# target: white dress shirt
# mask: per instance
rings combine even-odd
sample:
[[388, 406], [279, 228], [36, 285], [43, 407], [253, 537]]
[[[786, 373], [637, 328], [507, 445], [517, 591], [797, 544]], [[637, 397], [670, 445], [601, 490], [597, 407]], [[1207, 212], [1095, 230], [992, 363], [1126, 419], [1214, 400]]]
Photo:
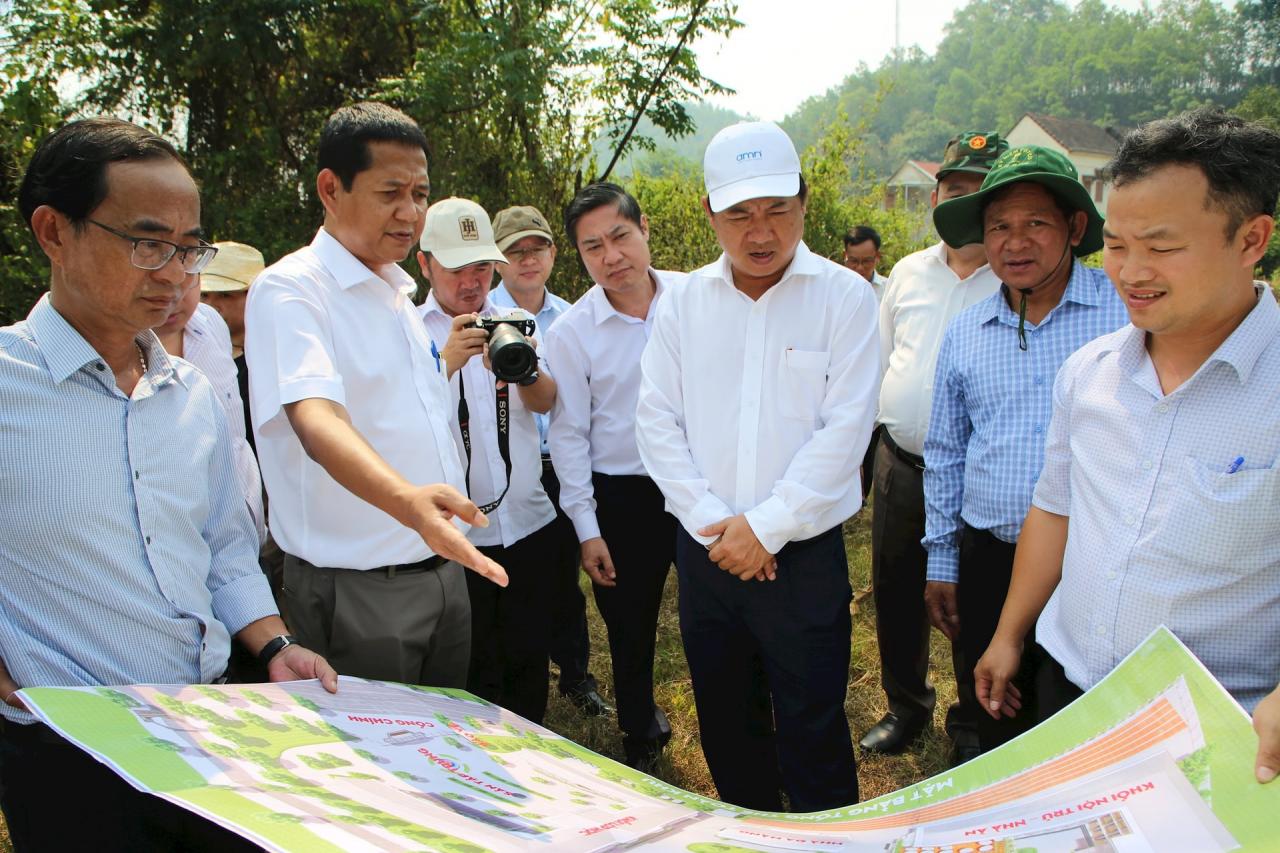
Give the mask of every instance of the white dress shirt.
[[1261, 286], [1256, 307], [1193, 376], [1169, 394], [1164, 394], [1145, 345], [1146, 334], [1130, 325], [1085, 345], [1065, 362], [1054, 385], [1054, 410], [1033, 505], [1070, 519], [1061, 580], [1037, 622], [1036, 639], [1061, 663], [1068, 678], [1084, 690], [1093, 686], [1162, 623], [1171, 629], [1249, 712], [1280, 680], [1280, 310], [1269, 287]]
[[890, 282], [888, 278], [882, 275], [877, 271], [873, 270], [873, 276], [868, 282], [871, 287], [877, 299], [877, 303], [882, 303], [886, 286]]
[[814, 254], [802, 242], [781, 280], [755, 302], [734, 286], [728, 256], [690, 274], [688, 281], [671, 288], [657, 306], [652, 335], [641, 361], [642, 376], [637, 415], [637, 443], [646, 468], [664, 494], [668, 508], [694, 539], [709, 545], [715, 537], [699, 537], [696, 530], [742, 512], [759, 540], [773, 554], [790, 541], [808, 539], [842, 523], [860, 508], [858, 468], [868, 444], [875, 415], [874, 391], [880, 375], [874, 295], [854, 272]]
[[600, 536], [591, 473], [647, 476], [635, 442], [635, 415], [640, 383], [640, 359], [650, 334], [658, 300], [669, 287], [687, 278], [684, 273], [648, 270], [655, 285], [655, 295], [644, 320], [616, 311], [599, 285], [594, 285], [558, 320], [545, 336], [545, 360], [558, 387], [548, 435], [553, 465], [561, 487], [560, 506], [573, 523], [580, 542]]
[[902, 258], [892, 269], [881, 304], [879, 322], [881, 363], [884, 373], [879, 396], [879, 419], [899, 447], [913, 454], [922, 455], [931, 411], [937, 357], [947, 325], [963, 310], [983, 300], [999, 289], [1000, 281], [988, 264], [984, 265], [963, 280], [946, 264], [946, 245], [940, 242], [934, 246]]
[[305, 398], [324, 398], [344, 406], [354, 427], [391, 467], [417, 486], [446, 482], [463, 491], [463, 472], [449, 427], [450, 396], [439, 359], [410, 298], [417, 288], [412, 278], [393, 263], [374, 273], [321, 227], [312, 243], [264, 270], [250, 290], [246, 310], [246, 355], [250, 369], [251, 410], [263, 477], [270, 499], [269, 512], [271, 533], [284, 551], [319, 566], [364, 569], [421, 561], [432, 554], [419, 534], [349, 492], [306, 454], [282, 407]]
[[257, 460], [247, 440], [245, 430], [244, 405], [241, 397], [228, 327], [219, 313], [209, 305], [201, 303], [186, 324], [183, 336], [183, 358], [201, 370], [213, 386], [227, 416], [237, 479], [255, 524], [260, 545], [265, 542], [266, 532], [261, 479]]
[[[499, 506], [488, 514], [490, 525], [484, 528], [473, 527], [467, 535], [475, 545], [509, 547], [555, 519], [555, 509], [542, 487], [540, 440], [533, 412], [525, 406], [517, 386], [509, 384], [509, 453], [512, 465], [509, 488]], [[469, 415], [471, 458], [469, 495], [475, 504], [482, 506], [496, 499], [507, 483], [506, 468], [498, 449], [496, 378], [478, 355], [469, 359], [450, 379], [450, 427], [465, 470], [466, 458], [458, 418], [460, 379], [464, 386]], [[433, 290], [419, 310], [428, 333], [442, 348], [448, 339], [453, 318], [443, 311]], [[499, 310], [486, 298], [481, 315], [508, 315], [512, 309]]]

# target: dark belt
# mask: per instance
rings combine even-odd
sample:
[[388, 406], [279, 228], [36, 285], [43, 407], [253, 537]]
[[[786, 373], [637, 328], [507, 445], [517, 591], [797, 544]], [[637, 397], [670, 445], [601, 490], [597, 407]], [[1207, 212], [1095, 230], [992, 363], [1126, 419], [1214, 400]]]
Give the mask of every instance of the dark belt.
[[921, 471], [925, 471], [925, 462], [923, 457], [909, 452], [901, 448], [892, 438], [888, 430], [886, 429], [881, 431], [881, 438], [885, 445], [896, 457], [906, 464], [911, 466], [916, 469]]
[[[384, 574], [387, 579], [392, 580], [398, 575], [405, 575], [422, 573], [436, 570], [448, 561], [436, 554], [421, 561], [409, 564], [400, 564], [374, 568], [365, 571]], [[349, 570], [317, 566], [300, 558], [294, 557], [298, 564], [313, 568], [331, 571], [347, 571]]]

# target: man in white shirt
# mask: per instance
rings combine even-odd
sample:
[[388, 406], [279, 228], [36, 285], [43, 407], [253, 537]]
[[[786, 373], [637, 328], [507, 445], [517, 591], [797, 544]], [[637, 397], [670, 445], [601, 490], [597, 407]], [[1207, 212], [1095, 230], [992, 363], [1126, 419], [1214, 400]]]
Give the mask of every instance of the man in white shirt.
[[640, 382], [640, 357], [651, 332], [656, 300], [684, 274], [653, 270], [650, 264], [648, 222], [635, 199], [614, 183], [596, 183], [583, 188], [565, 209], [565, 230], [595, 284], [546, 334], [546, 361], [558, 385], [549, 434], [553, 462], [561, 487], [561, 503], [581, 543], [582, 566], [591, 579], [594, 598], [608, 631], [616, 700], [626, 762], [637, 769], [650, 770], [672, 734], [668, 720], [653, 698], [653, 672], [657, 623], [665, 583], [674, 554], [675, 520], [664, 510], [662, 494], [646, 473], [636, 445], [635, 414]]
[[[579, 548], [573, 526], [559, 504], [560, 487], [551, 462], [548, 434], [550, 415], [534, 413], [541, 441], [543, 489], [556, 508], [554, 545], [544, 558], [557, 569], [552, 593], [552, 630], [549, 655], [559, 669], [559, 692], [571, 700], [585, 715], [596, 716], [612, 711], [599, 694], [597, 682], [588, 669], [590, 649], [585, 598], [578, 584]], [[534, 336], [541, 345], [554, 322], [570, 308], [570, 304], [547, 287], [558, 254], [550, 226], [539, 210], [531, 206], [512, 206], [498, 212], [493, 219], [495, 244], [510, 262], [496, 265], [502, 281], [489, 295], [493, 304], [501, 308], [521, 308], [536, 319]]]
[[[843, 238], [844, 251], [843, 264], [864, 278], [872, 288], [878, 303], [882, 301], [888, 279], [878, 273], [877, 267], [881, 261], [881, 238], [876, 230], [866, 225], [859, 225], [850, 229]], [[860, 466], [863, 498], [864, 504], [870, 491], [874, 470], [875, 453], [878, 443], [880, 429], [877, 425]]]
[[[722, 800], [751, 808], [781, 810], [780, 788], [795, 811], [819, 810], [858, 801], [854, 755], [844, 708], [850, 651], [850, 587], [841, 524], [861, 507], [858, 468], [873, 428], [878, 367], [875, 297], [856, 274], [811, 252], [802, 242], [806, 192], [794, 146], [781, 128], [767, 122], [732, 125], [713, 137], [704, 157], [707, 214], [725, 254], [668, 291], [657, 307], [652, 336], [644, 352], [636, 428], [641, 457], [679, 522], [676, 549], [682, 634], [697, 706], [703, 751]], [[768, 725], [770, 701], [777, 737]]]
[[[928, 679], [929, 625], [925, 605], [927, 553], [920, 542], [925, 534], [924, 461], [922, 456], [932, 402], [936, 361], [947, 325], [960, 311], [989, 297], [1001, 284], [989, 266], [982, 244], [954, 248], [942, 243], [903, 258], [893, 268], [880, 309], [880, 347], [883, 375], [879, 399], [880, 444], [874, 465], [872, 535], [872, 576], [883, 687], [887, 697], [888, 712], [860, 739], [861, 750], [886, 754], [901, 752], [933, 721], [935, 690]], [[977, 191], [990, 165], [1009, 145], [996, 134], [970, 131], [955, 136], [946, 146], [931, 205]], [[960, 661], [953, 642], [953, 660], [961, 701], [948, 712], [947, 729], [953, 740], [951, 761], [958, 764], [977, 755], [976, 722], [978, 711], [972, 697], [971, 666]]]
[[449, 428], [450, 395], [434, 346], [410, 300], [416, 283], [400, 266], [423, 229], [428, 193], [425, 137], [411, 118], [382, 104], [364, 103], [336, 110], [321, 132], [316, 185], [326, 216], [312, 243], [266, 269], [250, 290], [246, 312], [246, 341], [254, 424], [263, 478], [270, 496], [269, 528], [286, 555], [284, 599], [295, 633], [328, 655], [343, 672], [364, 677], [452, 687], [465, 686], [470, 644], [470, 612], [461, 563], [489, 577], [506, 580], [500, 566], [477, 551], [460, 528], [467, 522], [483, 526], [486, 518], [461, 493], [464, 475]]
[[[483, 554], [504, 566], [510, 582], [505, 588], [471, 572], [466, 578], [472, 617], [471, 657], [466, 689], [535, 722], [542, 722], [547, 699], [549, 646], [554, 570], [546, 558], [553, 551], [555, 510], [541, 486], [541, 457], [534, 413], [549, 411], [555, 397], [555, 383], [540, 371], [529, 349], [531, 374], [514, 383], [499, 379], [489, 361], [491, 335], [476, 324], [481, 317], [529, 316], [521, 310], [499, 310], [489, 299], [495, 264], [506, 260], [495, 244], [489, 217], [481, 206], [467, 199], [451, 198], [436, 202], [428, 211], [417, 260], [432, 289], [419, 311], [431, 340], [446, 342], [440, 352], [450, 384], [453, 437], [464, 462], [468, 492], [490, 519], [487, 528], [473, 528], [467, 535]], [[517, 337], [514, 345], [534, 346], [533, 338]]]
[[1126, 137], [1106, 172], [1115, 183], [1103, 229], [1104, 267], [1128, 309], [1131, 324], [1082, 346], [1057, 374], [1043, 469], [1016, 550], [1011, 586], [996, 633], [976, 669], [977, 695], [991, 716], [1017, 714], [1022, 697], [1010, 682], [1024, 653], [1022, 640], [1032, 628], [1047, 655], [1035, 680], [1039, 717], [1046, 718], [1099, 681], [1161, 623], [1170, 628], [1253, 716], [1260, 742], [1254, 771], [1259, 782], [1270, 782], [1280, 770], [1280, 516], [1280, 310], [1268, 285], [1253, 282], [1253, 273], [1275, 231], [1276, 198], [1280, 193], [1280, 134], [1209, 107], [1143, 126]]
[[877, 268], [881, 260], [881, 238], [876, 230], [866, 225], [858, 225], [848, 231], [843, 239], [844, 250], [843, 261], [844, 265], [864, 278], [871, 286], [878, 302], [883, 301], [884, 289], [889, 280], [878, 273]]
[[188, 289], [164, 324], [153, 329], [168, 353], [183, 358], [201, 370], [210, 381], [226, 414], [235, 462], [236, 475], [257, 531], [259, 546], [265, 542], [266, 534], [261, 481], [256, 458], [246, 438], [243, 403], [240, 394], [228, 327], [215, 309], [201, 302], [201, 290], [198, 285]]

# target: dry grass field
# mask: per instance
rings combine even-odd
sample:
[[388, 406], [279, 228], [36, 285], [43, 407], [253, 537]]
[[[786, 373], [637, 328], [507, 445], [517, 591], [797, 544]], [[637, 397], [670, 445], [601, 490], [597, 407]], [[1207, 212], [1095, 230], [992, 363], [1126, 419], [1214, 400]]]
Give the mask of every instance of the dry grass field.
[[[676, 587], [674, 571], [668, 584], [660, 620], [656, 679], [659, 702], [669, 716], [674, 736], [656, 773], [665, 781], [699, 794], [716, 795], [698, 744], [698, 729], [693, 697], [679, 634], [676, 606]], [[874, 608], [870, 594], [870, 511], [851, 519], [844, 530], [852, 583], [855, 592], [851, 662], [846, 709], [855, 741], [884, 713], [885, 705], [879, 682], [879, 663], [875, 635]], [[859, 757], [859, 779], [862, 798], [870, 799], [941, 772], [946, 766], [947, 741], [942, 731], [942, 718], [955, 693], [948, 646], [940, 634], [934, 632], [931, 659], [932, 678], [939, 692], [934, 731], [927, 733], [904, 755], [892, 757]], [[571, 704], [557, 696], [553, 686], [546, 726], [600, 753], [622, 760], [620, 738], [613, 718], [582, 718]], [[588, 604], [593, 653], [592, 668], [606, 696], [613, 695], [604, 626], [593, 606]], [[11, 853], [7, 832], [0, 823], [0, 853]]]

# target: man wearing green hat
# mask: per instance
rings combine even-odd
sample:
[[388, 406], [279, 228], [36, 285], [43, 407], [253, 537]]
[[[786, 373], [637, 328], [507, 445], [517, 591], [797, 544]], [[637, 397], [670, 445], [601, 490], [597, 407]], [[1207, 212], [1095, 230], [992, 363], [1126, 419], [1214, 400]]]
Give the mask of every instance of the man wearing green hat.
[[[1102, 220], [1071, 162], [1056, 152], [1034, 145], [1009, 149], [995, 161], [977, 193], [940, 204], [934, 211], [935, 226], [948, 245], [982, 244], [1002, 288], [994, 295], [958, 315], [946, 331], [938, 357], [929, 430], [924, 444], [927, 570], [926, 603], [931, 622], [959, 644], [961, 658], [972, 667], [992, 639], [1010, 583], [1014, 550], [1043, 463], [1045, 436], [1052, 409], [1052, 388], [1059, 366], [1080, 346], [1127, 323], [1125, 308], [1102, 270], [1084, 266], [1078, 259], [1101, 249]], [[985, 752], [1023, 732], [1035, 718], [1031, 713], [1012, 717], [979, 716], [979, 746]], [[1020, 678], [1025, 686], [1038, 657], [1028, 653]]]
[[[936, 694], [928, 679], [929, 621], [923, 604], [927, 555], [921, 544], [925, 529], [922, 449], [928, 426], [936, 357], [947, 325], [959, 312], [991, 295], [1000, 287], [981, 242], [957, 247], [942, 242], [901, 259], [893, 269], [882, 296], [879, 322], [883, 377], [879, 398], [880, 435], [873, 470], [872, 570], [883, 686], [887, 701], [887, 712], [858, 743], [865, 752], [900, 753], [932, 720]], [[976, 192], [995, 159], [1009, 147], [996, 133], [970, 130], [956, 135], [946, 146], [930, 203], [935, 204]], [[981, 712], [962, 679], [959, 702], [947, 715], [946, 728], [953, 741], [953, 762], [977, 754], [976, 725]], [[953, 654], [954, 671], [961, 679], [968, 668]]]

